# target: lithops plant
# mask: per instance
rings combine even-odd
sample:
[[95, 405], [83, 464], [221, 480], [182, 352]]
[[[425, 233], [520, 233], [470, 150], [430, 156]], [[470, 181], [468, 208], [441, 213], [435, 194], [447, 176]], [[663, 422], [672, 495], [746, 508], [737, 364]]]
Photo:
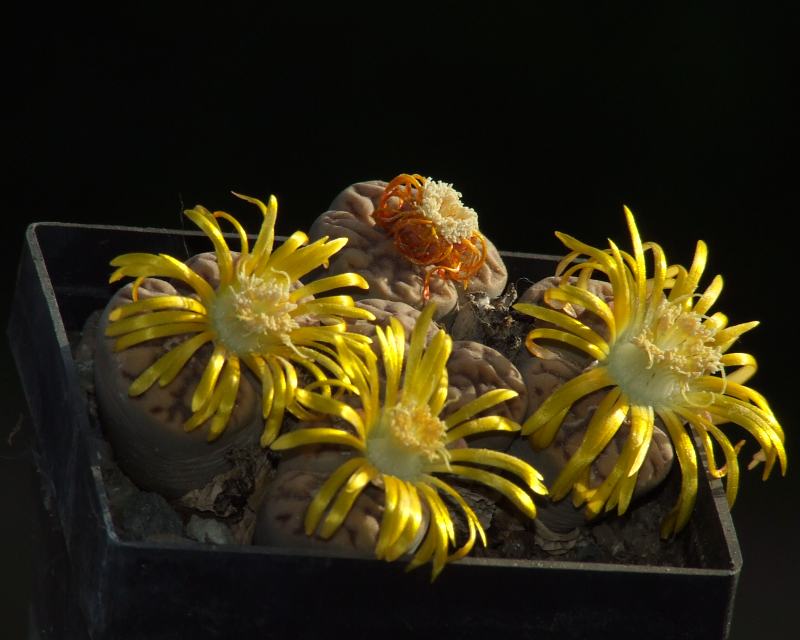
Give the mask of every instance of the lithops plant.
[[[373, 350], [379, 355], [380, 346], [376, 339], [376, 327], [388, 328], [393, 317], [403, 326], [406, 337], [410, 336], [419, 318], [420, 310], [400, 301], [388, 300], [377, 298], [365, 298], [357, 301], [357, 306], [368, 311], [374, 316], [374, 320], [351, 319], [347, 320], [349, 331], [364, 335], [372, 339]], [[426, 337], [426, 344], [433, 338], [438, 330], [437, 324], [432, 319], [428, 327]]]
[[[103, 424], [121, 465], [137, 484], [172, 496], [199, 485], [226, 467], [225, 450], [236, 442], [258, 440], [265, 447], [276, 437], [286, 413], [308, 418], [308, 412], [294, 401], [300, 378], [321, 381], [330, 376], [347, 380], [341, 368], [331, 356], [335, 342], [368, 344], [369, 338], [348, 332], [344, 319], [372, 319], [372, 315], [345, 295], [316, 296], [341, 287], [367, 287], [366, 280], [357, 274], [343, 273], [303, 283], [300, 278], [324, 264], [346, 244], [347, 239], [320, 239], [310, 244], [305, 233], [296, 231], [281, 246], [273, 248], [277, 203], [273, 196], [267, 205], [248, 196], [237, 196], [258, 206], [264, 219], [252, 249], [243, 227], [228, 212], [211, 212], [200, 205], [184, 213], [210, 238], [215, 250], [211, 260], [205, 255], [186, 264], [169, 255], [134, 253], [114, 258], [111, 283], [130, 276], [136, 280], [110, 302], [98, 327], [95, 372], [95, 385]], [[230, 222], [240, 239], [240, 252], [231, 252], [218, 220]], [[201, 440], [221, 443], [212, 447]], [[330, 394], [327, 385], [319, 392]]]
[[[740, 335], [756, 326], [756, 321], [730, 326], [724, 313], [709, 314], [722, 289], [722, 277], [716, 276], [702, 293], [696, 292], [708, 258], [705, 242], [698, 241], [691, 268], [668, 264], [662, 247], [652, 242], [642, 243], [632, 212], [624, 208], [632, 243], [632, 254], [621, 250], [610, 240], [608, 249], [600, 250], [563, 233], [556, 234], [570, 251], [558, 266], [556, 275], [565, 279], [543, 293], [544, 303], [558, 302], [563, 308], [521, 303], [515, 309], [554, 326], [534, 328], [528, 335], [526, 345], [537, 358], [554, 359], [554, 351], [546, 345], [567, 345], [588, 355], [592, 363], [550, 394], [524, 423], [522, 431], [538, 447], [548, 447], [563, 426], [566, 417], [579, 400], [600, 393], [582, 439], [551, 486], [551, 496], [557, 501], [572, 492], [575, 504], [584, 504], [589, 517], [616, 508], [619, 513], [626, 512], [656, 432], [656, 418], [661, 420], [674, 449], [682, 473], [678, 502], [662, 524], [662, 536], [669, 537], [685, 527], [692, 512], [697, 492], [698, 462], [691, 434], [703, 445], [712, 475], [725, 478], [728, 503], [735, 501], [739, 480], [738, 452], [741, 445], [732, 445], [727, 434], [733, 422], [753, 435], [760, 448], [753, 461], [764, 461], [763, 479], [767, 478], [777, 461], [784, 473], [786, 468], [783, 431], [764, 397], [744, 384], [756, 371], [756, 360], [747, 353], [727, 353]], [[591, 466], [619, 431], [628, 415], [631, 423], [612, 468], [600, 485], [590, 484]], [[599, 332], [572, 314], [567, 305], [584, 307], [602, 321], [605, 331]], [[606, 277], [614, 300], [610, 303], [589, 290], [588, 281], [595, 276]], [[646, 253], [652, 255], [652, 276], [648, 276]], [[717, 464], [718, 450], [723, 454], [725, 465]]]
[[[528, 403], [525, 416], [531, 416], [553, 392], [594, 364], [592, 358], [583, 351], [568, 344], [549, 344], [547, 358], [536, 357], [525, 347], [519, 351], [515, 361], [526, 387]], [[540, 446], [537, 440], [518, 439], [513, 442], [511, 452], [529, 461], [541, 471], [548, 486], [553, 483], [578, 448], [591, 418], [602, 396], [602, 392], [595, 392], [575, 403], [565, 415], [559, 430], [546, 446]], [[633, 497], [642, 497], [660, 485], [670, 471], [674, 457], [673, 448], [660, 419], [656, 417], [652, 440], [637, 476]], [[559, 285], [561, 278], [551, 276], [533, 284], [519, 296], [517, 303], [523, 305], [539, 305], [568, 314], [607, 339], [607, 329], [600, 318], [578, 303], [559, 300], [557, 292], [547, 294]], [[587, 483], [592, 487], [598, 487], [613, 470], [629, 432], [630, 422], [629, 416], [623, 422], [619, 430], [591, 464]], [[575, 507], [570, 501], [562, 500], [541, 510], [537, 525], [543, 524], [555, 531], [565, 532], [586, 523], [585, 510]], [[610, 305], [613, 300], [612, 286], [607, 282], [589, 278], [584, 284], [586, 291]], [[535, 327], [555, 329], [557, 325], [541, 320], [535, 320]], [[577, 278], [572, 277], [565, 280], [574, 286], [578, 283]]]
[[[353, 454], [340, 447], [322, 443], [297, 448], [283, 453], [259, 516], [255, 539], [257, 544], [278, 545], [304, 548], [311, 547], [346, 551], [352, 554], [373, 555], [376, 544], [383, 507], [382, 498], [376, 502], [375, 487], [369, 487], [356, 501], [340, 529], [328, 539], [306, 535], [303, 526], [304, 514], [311, 500], [325, 478]], [[527, 392], [521, 376], [514, 365], [494, 349], [473, 341], [453, 341], [451, 354], [446, 363], [448, 384], [446, 400], [439, 417], [444, 419], [487, 393], [509, 390], [516, 393], [478, 413], [475, 417], [501, 416], [516, 423], [526, 415]], [[381, 357], [381, 343], [377, 336], [378, 330], [391, 330], [392, 322], [402, 325], [405, 334], [407, 350], [421, 312], [402, 302], [376, 299], [358, 300], [357, 305], [370, 311], [375, 317], [374, 321], [348, 320], [350, 330], [373, 337], [372, 348], [376, 356]], [[517, 431], [489, 431], [471, 436], [470, 445], [505, 451], [518, 435]], [[425, 346], [440, 332], [439, 327], [431, 319], [424, 337]], [[357, 409], [361, 406], [357, 395], [340, 398]], [[301, 429], [325, 425], [313, 422], [305, 422], [295, 427]], [[386, 385], [384, 368], [378, 368], [379, 385]], [[463, 438], [449, 443], [450, 447], [467, 446]], [[347, 429], [347, 423], [339, 420], [336, 428]]]
[[[297, 390], [297, 400], [305, 409], [330, 417], [329, 426], [305, 428], [282, 434], [271, 446], [281, 451], [303, 446], [336, 445], [352, 451], [352, 455], [333, 470], [311, 499], [304, 517], [305, 534], [326, 539], [336, 534], [367, 487], [381, 489], [383, 510], [374, 551], [377, 558], [389, 561], [410, 556], [409, 569], [431, 562], [434, 579], [448, 563], [468, 554], [479, 537], [486, 544], [483, 526], [453, 483], [445, 481], [440, 474], [477, 481], [496, 490], [531, 519], [537, 515], [532, 494], [547, 494], [538, 472], [523, 461], [501, 452], [452, 445], [473, 435], [495, 430], [517, 431], [520, 425], [500, 416], [474, 417], [479, 413], [517, 395], [513, 390], [495, 389], [471, 401], [444, 419], [439, 418], [449, 392], [446, 363], [452, 349], [451, 338], [441, 329], [425, 347], [425, 336], [435, 308], [428, 304], [420, 315], [407, 348], [403, 326], [394, 318], [387, 329], [376, 327], [385, 382], [380, 381], [377, 355], [365, 345], [337, 340], [340, 361], [351, 383], [340, 385], [358, 397], [358, 408], [310, 390]], [[468, 532], [465, 540], [456, 540], [453, 507], [459, 510]]]
[[[521, 374], [515, 365], [497, 350], [478, 342], [466, 340], [457, 340], [453, 342], [451, 355], [446, 364], [449, 379], [447, 400], [443, 412], [444, 417], [456, 412], [466, 405], [487, 393], [500, 389], [509, 389], [515, 391], [517, 395], [493, 406], [480, 415], [496, 415], [504, 417], [514, 422], [521, 422], [527, 414], [528, 400], [527, 388]], [[471, 442], [487, 448], [507, 451], [512, 442], [519, 438], [516, 432], [489, 432], [472, 437]]]
[[402, 174], [391, 182], [369, 181], [351, 185], [335, 198], [327, 211], [314, 222], [309, 233], [311, 238], [326, 236], [349, 238], [348, 246], [331, 261], [332, 273], [355, 271], [364, 276], [370, 287], [370, 297], [401, 301], [419, 309], [428, 301], [436, 303], [437, 320], [455, 308], [460, 290], [483, 291], [493, 298], [503, 292], [507, 279], [507, 271], [497, 249], [478, 229], [477, 213], [461, 203], [459, 194], [451, 185], [428, 178]]
[[[323, 549], [328, 553], [341, 551], [350, 555], [373, 556], [384, 511], [383, 494], [378, 486], [368, 484], [355, 500], [337, 530], [325, 538], [319, 533], [308, 536], [305, 525], [306, 513], [313, 499], [333, 472], [352, 457], [349, 450], [324, 444], [317, 446], [310, 445], [284, 454], [274, 476], [268, 485], [265, 497], [256, 516], [256, 524], [253, 542], [258, 545], [277, 546], [292, 548], [314, 548]], [[301, 424], [300, 429], [326, 428], [328, 423], [314, 421]]]
[[[135, 395], [129, 393], [131, 385], [147, 368], [187, 340], [187, 335], [153, 337], [145, 342], [116, 350], [116, 337], [106, 335], [110, 314], [133, 304], [133, 284], [128, 284], [114, 295], [101, 317], [94, 352], [95, 392], [104, 433], [114, 449], [116, 462], [141, 489], [157, 492], [172, 500], [206, 484], [216, 475], [228, 470], [227, 455], [236, 449], [256, 444], [263, 425], [258, 380], [246, 372], [240, 377], [235, 404], [228, 418], [225, 437], [213, 447], [209, 448], [207, 428], [188, 430], [183, 427], [191, 417], [192, 394], [203, 372], [204, 362], [212, 355], [210, 346], [199, 347], [196, 356], [179, 369], [169, 384], [152, 386], [147, 392]], [[136, 297], [139, 302], [180, 295], [171, 283], [160, 279], [146, 278], [136, 287]]]

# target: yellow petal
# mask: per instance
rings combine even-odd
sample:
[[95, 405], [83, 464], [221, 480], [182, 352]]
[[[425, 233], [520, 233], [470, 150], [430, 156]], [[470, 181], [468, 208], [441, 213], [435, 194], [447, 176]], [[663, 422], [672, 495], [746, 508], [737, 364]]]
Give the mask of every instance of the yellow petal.
[[706, 315], [709, 310], [717, 300], [723, 288], [723, 280], [721, 276], [717, 274], [694, 306], [693, 312], [701, 316]]
[[669, 301], [674, 301], [686, 297], [688, 302], [692, 299], [689, 297], [694, 294], [706, 265], [707, 257], [707, 246], [701, 239], [696, 244], [696, 249], [692, 264], [685, 278], [679, 278], [677, 283], [672, 289], [669, 296]]
[[432, 395], [439, 387], [443, 377], [447, 378], [447, 372], [445, 366], [452, 350], [452, 339], [445, 332], [440, 330], [434, 337], [413, 370], [407, 367], [401, 394], [401, 398], [411, 400], [417, 404], [428, 404]]
[[647, 242], [642, 245], [645, 251], [651, 251], [653, 255], [653, 276], [649, 283], [647, 317], [652, 317], [656, 312], [663, 299], [663, 291], [667, 283], [667, 269], [666, 258], [663, 250], [658, 244], [651, 242]]
[[418, 318], [412, 331], [408, 354], [406, 361], [406, 377], [409, 371], [414, 371], [417, 367], [422, 354], [425, 343], [425, 339], [435, 310], [435, 304], [430, 303], [423, 308]]
[[157, 255], [142, 253], [133, 253], [119, 256], [111, 261], [111, 265], [119, 268], [111, 275], [110, 282], [115, 282], [124, 276], [137, 277], [166, 277], [176, 279], [187, 284], [205, 301], [212, 300], [215, 295], [213, 290], [209, 284], [195, 272], [183, 263], [168, 255], [164, 254]]
[[275, 261], [274, 268], [287, 273], [291, 281], [297, 280], [308, 273], [321, 266], [327, 266], [328, 259], [339, 251], [347, 242], [347, 238], [337, 238], [328, 242], [318, 241], [301, 248], [284, 260]]
[[[395, 328], [390, 325], [385, 330], [379, 326], [375, 326], [376, 332], [376, 336], [380, 345], [383, 364], [384, 365], [385, 379], [384, 391], [385, 397], [384, 402], [386, 406], [395, 406], [398, 394], [403, 362], [403, 357], [404, 339], [400, 343], [400, 350], [398, 350], [394, 337]], [[403, 329], [401, 325], [400, 330], [402, 335]]]
[[247, 235], [241, 224], [231, 215], [223, 211], [215, 211], [213, 214], [214, 218], [222, 218], [229, 222], [234, 228], [239, 237], [240, 243], [240, 255], [245, 256], [249, 255], [249, 244]]
[[184, 211], [184, 214], [198, 226], [209, 238], [214, 246], [216, 256], [220, 274], [220, 285], [226, 285], [231, 282], [233, 274], [233, 263], [231, 254], [226, 241], [216, 220], [208, 211], [201, 209], [191, 209]]
[[614, 295], [614, 305], [613, 310], [616, 326], [619, 333], [623, 333], [634, 318], [634, 312], [632, 308], [633, 296], [632, 286], [636, 283], [632, 282], [632, 275], [615, 243], [609, 239], [610, 251], [614, 257], [613, 268], [608, 273]]
[[433, 476], [425, 476], [425, 481], [447, 494], [456, 501], [464, 514], [468, 527], [468, 537], [465, 543], [448, 557], [448, 562], [456, 561], [466, 556], [472, 549], [476, 539], [476, 535], [480, 535], [483, 545], [486, 546], [486, 539], [484, 530], [478, 518], [472, 509], [455, 489], [440, 479]]
[[[354, 273], [345, 273], [342, 274], [320, 278], [302, 286], [292, 292], [289, 297], [290, 302], [296, 302], [304, 297], [314, 295], [334, 289], [348, 287], [357, 287], [363, 289], [369, 289], [368, 283], [361, 275]], [[371, 313], [372, 318], [369, 320], [375, 320]]]
[[710, 423], [705, 423], [705, 428], [711, 433], [722, 449], [726, 461], [725, 468], [719, 470], [720, 474], [727, 476], [725, 485], [726, 487], [726, 497], [730, 508], [732, 508], [735, 502], [738, 491], [739, 479], [738, 449], [732, 445], [726, 436], [714, 425]]
[[442, 376], [439, 382], [439, 386], [434, 392], [429, 402], [430, 412], [432, 416], [438, 416], [441, 412], [447, 402], [449, 392], [449, 388], [447, 376]]
[[529, 351], [535, 356], [547, 359], [552, 359], [551, 352], [535, 342], [540, 338], [562, 342], [581, 350], [595, 360], [604, 360], [607, 355], [607, 344], [603, 341], [605, 349], [582, 338], [562, 330], [545, 328], [538, 328], [529, 332], [526, 337], [525, 344]]
[[274, 440], [281, 428], [287, 405], [294, 399], [293, 390], [288, 386], [286, 377], [280, 359], [274, 356], [264, 359], [272, 379], [272, 402], [260, 440], [262, 447], [269, 446]]
[[559, 474], [551, 488], [551, 495], [554, 500], [559, 500], [566, 496], [581, 473], [594, 462], [616, 433], [627, 415], [630, 406], [627, 398], [616, 386], [604, 396], [593, 414], [580, 445]]
[[140, 300], [124, 305], [117, 307], [110, 312], [108, 318], [110, 322], [115, 322], [131, 316], [143, 313], [165, 309], [178, 309], [186, 311], [190, 311], [202, 315], [207, 315], [207, 311], [204, 305], [200, 302], [190, 297], [174, 295], [164, 295]]
[[314, 428], [302, 428], [282, 435], [272, 442], [271, 447], [274, 450], [284, 450], [306, 445], [315, 444], [327, 444], [347, 446], [352, 447], [363, 452], [364, 448], [364, 444], [357, 438], [350, 434], [340, 429], [332, 428], [316, 427]]
[[531, 518], [536, 518], [536, 509], [534, 504], [529, 495], [515, 484], [500, 476], [484, 470], [461, 465], [454, 465], [450, 465], [449, 473], [471, 479], [486, 485], [500, 492], [512, 502], [524, 513]]
[[145, 392], [158, 380], [161, 387], [170, 383], [199, 348], [212, 339], [213, 335], [210, 331], [206, 331], [185, 341], [162, 356], [142, 373], [131, 385], [128, 392], [130, 396], [135, 397]]
[[377, 470], [368, 463], [364, 464], [354, 472], [339, 492], [328, 513], [320, 525], [319, 536], [327, 540], [335, 533], [344, 521], [356, 500], [367, 484], [378, 474]]
[[681, 485], [678, 501], [663, 522], [661, 528], [661, 538], [667, 538], [681, 531], [687, 523], [695, 504], [698, 484], [698, 468], [696, 456], [691, 440], [680, 421], [673, 412], [666, 410], [659, 410], [658, 413], [667, 428], [671, 440], [681, 469]]
[[623, 206], [634, 252], [635, 269], [632, 269], [636, 286], [636, 295], [635, 299], [638, 301], [634, 322], [639, 323], [643, 320], [646, 308], [647, 292], [647, 273], [643, 247], [633, 214], [627, 206]]
[[[610, 255], [604, 251], [582, 242], [567, 234], [557, 231], [555, 234], [560, 241], [566, 246], [574, 252], [568, 256], [572, 260], [583, 254], [589, 256], [598, 266], [598, 268], [602, 268], [606, 273], [616, 268], [614, 261]], [[558, 276], [561, 272], [557, 270], [556, 272]]]
[[736, 423], [744, 428], [754, 436], [766, 455], [766, 462], [762, 476], [764, 480], [768, 478], [776, 460], [779, 460], [782, 471], [785, 475], [787, 461], [783, 441], [783, 432], [772, 415], [764, 412], [757, 407], [737, 398], [726, 396], [717, 396], [713, 404], [705, 408], [712, 416]]
[[209, 426], [208, 441], [212, 441], [219, 437], [227, 426], [234, 408], [240, 380], [240, 367], [238, 357], [231, 357], [228, 360], [220, 382], [221, 391], [219, 404]]
[[[277, 200], [272, 194], [266, 206], [261, 200], [234, 192], [232, 193], [237, 197], [255, 205], [262, 211], [263, 219], [252, 253], [253, 260], [252, 265], [255, 266], [259, 263], [266, 263], [266, 261], [272, 253], [274, 240], [274, 230], [277, 214]], [[254, 271], [250, 270], [246, 274], [249, 275]]]
[[750, 321], [752, 322], [743, 323], [724, 328], [716, 333], [714, 341], [715, 345], [723, 352], [727, 351], [738, 338], [744, 333], [754, 328], [759, 325], [759, 321]]
[[[304, 245], [309, 241], [308, 236], [303, 232], [298, 230], [291, 234], [272, 254], [271, 258], [268, 262], [270, 268], [279, 271], [285, 271], [284, 267], [286, 262]], [[322, 239], [315, 242], [313, 246], [318, 246], [326, 240]], [[268, 263], [264, 262], [262, 268]]]
[[624, 514], [630, 502], [639, 470], [649, 448], [654, 424], [653, 408], [634, 405], [631, 408], [631, 429], [618, 458], [614, 466], [600, 486], [588, 493], [587, 516], [593, 517], [605, 511], [611, 511], [616, 505], [619, 515]]
[[494, 467], [512, 473], [521, 478], [532, 491], [541, 495], [547, 495], [547, 490], [543, 483], [543, 476], [530, 465], [517, 457], [502, 452], [485, 449], [475, 449], [463, 448], [450, 451], [450, 462], [464, 462]]
[[383, 475], [384, 489], [384, 509], [375, 550], [377, 559], [384, 559], [387, 549], [396, 542], [402, 533], [406, 523], [408, 514], [403, 503], [405, 496], [402, 490], [403, 481], [389, 475]]
[[296, 389], [296, 400], [313, 411], [323, 414], [338, 417], [346, 421], [353, 426], [361, 439], [363, 439], [365, 426], [361, 417], [353, 408], [346, 404], [335, 399], [326, 397], [320, 394], [302, 389]]
[[396, 541], [385, 551], [384, 559], [388, 561], [393, 561], [410, 551], [414, 543], [418, 540], [420, 530], [423, 524], [423, 509], [421, 500], [415, 487], [410, 483], [406, 482], [402, 482], [401, 486], [404, 494], [404, 499], [408, 505], [407, 507], [402, 507], [407, 518], [405, 526]]
[[357, 470], [362, 468], [366, 461], [363, 457], [357, 457], [344, 462], [332, 473], [319, 489], [310, 503], [305, 516], [304, 523], [305, 533], [310, 536], [315, 532], [324, 512], [341, 487], [351, 476]]
[[594, 345], [604, 356], [608, 354], [609, 348], [607, 342], [593, 330], [582, 322], [558, 311], [536, 305], [523, 303], [513, 305], [514, 309], [538, 319], [554, 324], [569, 333], [573, 334], [582, 340]]
[[[425, 484], [419, 483], [417, 487], [425, 498], [431, 513], [431, 520], [427, 537], [431, 537], [434, 543], [433, 552], [431, 582], [436, 579], [446, 564], [448, 557], [448, 549], [450, 541], [454, 539], [454, 529], [452, 520], [447, 509], [436, 492]], [[415, 561], [415, 557], [411, 564]]]
[[320, 316], [329, 315], [344, 318], [350, 318], [366, 320], [373, 320], [374, 316], [371, 312], [351, 304], [337, 304], [333, 302], [326, 302], [333, 297], [329, 297], [306, 302], [298, 305], [291, 313], [293, 317], [304, 315], [313, 315]]
[[513, 432], [520, 431], [520, 425], [510, 419], [500, 416], [484, 416], [461, 424], [457, 427], [451, 429], [447, 432], [446, 441], [449, 444], [461, 438], [466, 438], [472, 435], [489, 431], [496, 431]]
[[292, 353], [288, 357], [294, 361], [312, 371], [312, 367], [315, 363], [326, 369], [331, 374], [333, 378], [346, 378], [344, 372], [338, 363], [333, 359], [316, 349], [307, 348], [302, 346], [297, 346], [297, 351], [304, 358], [298, 358]]
[[554, 301], [581, 306], [598, 316], [609, 329], [609, 338], [612, 342], [616, 340], [616, 325], [612, 311], [608, 304], [600, 297], [585, 289], [566, 283], [562, 283], [559, 287], [546, 290], [544, 294], [544, 299], [548, 304]]
[[205, 322], [180, 322], [149, 327], [131, 332], [117, 339], [114, 344], [114, 351], [118, 352], [147, 341], [160, 338], [178, 335], [202, 332], [208, 330], [208, 324]]
[[631, 442], [633, 450], [633, 460], [627, 475], [632, 476], [639, 471], [647, 455], [651, 443], [654, 426], [654, 412], [652, 407], [633, 405], [631, 413], [632, 421], [631, 428], [631, 432], [628, 439]]
[[541, 426], [528, 437], [529, 441], [535, 450], [539, 450], [549, 446], [559, 429], [570, 408], [569, 406], [566, 406], [549, 420]]
[[194, 391], [191, 402], [191, 410], [196, 413], [208, 400], [211, 396], [216, 384], [219, 375], [225, 362], [227, 354], [227, 350], [222, 345], [216, 345], [202, 376]]
[[726, 353], [720, 358], [720, 362], [723, 366], [728, 367], [734, 366], [739, 367], [736, 371], [726, 373], [725, 377], [726, 381], [736, 383], [743, 384], [753, 376], [757, 371], [758, 366], [756, 360], [752, 355], [745, 353]]
[[[234, 380], [229, 380], [224, 384], [217, 384], [209, 398], [183, 425], [184, 431], [191, 431], [195, 429], [217, 413], [231, 391], [231, 384]], [[238, 384], [238, 377], [236, 383]]]
[[572, 406], [578, 399], [604, 387], [612, 385], [613, 381], [610, 377], [605, 367], [595, 367], [566, 382], [549, 396], [536, 411], [533, 415], [528, 418], [522, 427], [522, 435], [529, 435], [543, 426], [552, 418]]

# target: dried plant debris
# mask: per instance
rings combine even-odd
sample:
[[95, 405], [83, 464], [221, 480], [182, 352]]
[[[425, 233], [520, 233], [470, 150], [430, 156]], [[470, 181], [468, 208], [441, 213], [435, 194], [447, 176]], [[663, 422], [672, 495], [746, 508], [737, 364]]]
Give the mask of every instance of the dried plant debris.
[[525, 336], [530, 329], [528, 320], [519, 321], [523, 317], [511, 308], [517, 297], [517, 290], [512, 282], [501, 296], [493, 298], [482, 292], [468, 291], [462, 293], [457, 310], [446, 319], [446, 326], [454, 340], [470, 340], [484, 344], [503, 354], [512, 361], [524, 346]]
[[661, 540], [659, 530], [661, 521], [669, 511], [676, 496], [679, 478], [673, 473], [664, 486], [650, 499], [640, 503], [623, 515], [602, 518], [565, 531], [552, 530], [545, 524], [547, 507], [542, 508], [537, 519], [532, 522], [518, 518], [513, 509], [503, 502], [484, 499], [471, 505], [490, 518], [491, 524], [486, 530], [489, 546], [474, 549], [474, 556], [491, 558], [552, 560], [657, 566], [702, 566], [697, 559], [690, 558], [688, 548], [690, 540], [688, 536], [679, 536], [668, 541]]

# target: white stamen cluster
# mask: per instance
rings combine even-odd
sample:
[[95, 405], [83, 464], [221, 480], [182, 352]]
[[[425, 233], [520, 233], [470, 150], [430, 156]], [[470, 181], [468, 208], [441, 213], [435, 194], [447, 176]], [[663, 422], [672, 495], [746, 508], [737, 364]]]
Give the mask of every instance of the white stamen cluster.
[[713, 344], [716, 333], [716, 329], [703, 325], [701, 316], [693, 312], [683, 310], [680, 305], [664, 302], [655, 315], [655, 321], [640, 328], [631, 339], [618, 342], [609, 354], [608, 369], [615, 381], [633, 402], [644, 405], [662, 406], [676, 396], [687, 392], [691, 380], [703, 375], [709, 375], [722, 370], [720, 349]]
[[290, 342], [289, 334], [299, 326], [290, 313], [298, 306], [289, 300], [291, 290], [289, 281], [285, 274], [275, 274], [275, 277], [266, 279], [253, 275], [237, 280], [219, 292], [212, 311], [212, 322], [220, 340], [229, 350], [238, 355], [262, 352], [267, 346]]
[[402, 403], [385, 409], [379, 424], [369, 439], [367, 445], [367, 456], [371, 463], [382, 472], [407, 480], [417, 480], [426, 463], [447, 462], [450, 456], [445, 444], [445, 424], [431, 413], [427, 405], [406, 405]]
[[475, 210], [462, 204], [461, 200], [462, 194], [454, 189], [453, 185], [427, 178], [422, 196], [421, 213], [433, 222], [439, 234], [450, 243], [456, 243], [468, 238], [478, 230], [478, 216]]

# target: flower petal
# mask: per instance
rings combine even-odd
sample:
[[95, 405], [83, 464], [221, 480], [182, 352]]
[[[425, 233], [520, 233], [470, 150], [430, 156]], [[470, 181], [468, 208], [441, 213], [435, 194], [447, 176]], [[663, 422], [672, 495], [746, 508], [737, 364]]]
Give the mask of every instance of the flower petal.
[[321, 524], [319, 531], [320, 538], [328, 539], [334, 534], [345, 520], [353, 505], [367, 484], [378, 474], [377, 470], [365, 461], [360, 467], [354, 471], [340, 491]]
[[226, 360], [227, 354], [227, 350], [221, 345], [217, 344], [205, 368], [202, 376], [196, 387], [191, 400], [191, 410], [196, 413], [210, 398], [216, 385], [218, 377]]
[[[335, 289], [347, 287], [357, 287], [363, 289], [370, 288], [367, 282], [361, 275], [354, 273], [345, 273], [315, 280], [296, 289], [290, 294], [289, 299], [292, 302], [296, 302], [302, 298]], [[375, 320], [371, 313], [371, 317], [370, 320]]]
[[495, 415], [491, 415], [467, 421], [454, 428], [450, 429], [447, 433], [446, 440], [448, 444], [475, 434], [490, 431], [496, 431], [513, 432], [520, 431], [521, 428], [519, 424], [505, 417]]
[[168, 385], [200, 347], [213, 339], [213, 332], [207, 331], [190, 338], [163, 355], [134, 380], [129, 389], [128, 394], [133, 397], [140, 395], [147, 391], [157, 379], [161, 387]]
[[218, 223], [212, 214], [202, 207], [197, 207], [193, 209], [185, 210], [184, 214], [198, 226], [212, 242], [214, 247], [220, 274], [220, 284], [225, 285], [229, 284], [233, 277], [233, 262], [230, 250], [220, 228]]
[[681, 470], [681, 485], [678, 500], [676, 504], [664, 520], [661, 527], [661, 538], [667, 538], [677, 533], [683, 529], [688, 521], [693, 509], [696, 500], [698, 481], [698, 465], [696, 455], [690, 438], [677, 416], [671, 410], [658, 410], [657, 412], [666, 426], [676, 454]]
[[364, 439], [365, 426], [361, 416], [350, 406], [340, 401], [327, 397], [315, 392], [310, 392], [303, 389], [296, 389], [295, 396], [298, 402], [316, 412], [340, 418], [352, 425], [356, 430], [360, 438]]
[[530, 489], [537, 494], [546, 495], [548, 491], [544, 484], [542, 475], [528, 463], [515, 456], [498, 451], [486, 449], [478, 449], [463, 448], [450, 450], [450, 462], [464, 462], [494, 467], [512, 473], [521, 478]]
[[448, 471], [451, 474], [468, 478], [486, 485], [500, 492], [512, 502], [526, 515], [532, 519], [536, 517], [536, 508], [530, 496], [518, 486], [506, 479], [496, 474], [484, 470], [462, 465], [455, 465], [451, 464]]
[[280, 436], [269, 446], [274, 450], [284, 450], [311, 444], [331, 444], [351, 447], [363, 452], [364, 444], [356, 437], [338, 428], [315, 427], [313, 428], [302, 428]]
[[566, 496], [584, 469], [593, 463], [617, 432], [628, 413], [630, 406], [628, 398], [615, 386], [601, 400], [594, 412], [579, 447], [572, 455], [557, 477], [551, 487], [551, 495], [553, 500], [559, 500]]
[[464, 421], [469, 419], [487, 409], [518, 396], [517, 392], [510, 389], [492, 389], [464, 405], [456, 411], [451, 414], [444, 420], [445, 424], [448, 429]]
[[200, 302], [192, 298], [186, 296], [172, 295], [163, 295], [136, 301], [117, 307], [110, 312], [108, 318], [109, 322], [116, 322], [125, 318], [139, 314], [166, 309], [178, 309], [186, 311], [190, 311], [202, 315], [207, 315], [206, 307]]
[[341, 487], [357, 471], [362, 469], [367, 461], [362, 457], [357, 457], [348, 460], [341, 464], [327, 479], [313, 497], [306, 512], [304, 523], [305, 533], [310, 536], [315, 532], [322, 516], [330, 503]]
[[[567, 344], [581, 350], [595, 360], [604, 360], [608, 354], [603, 348], [582, 338], [562, 330], [545, 328], [536, 328], [528, 333], [525, 340], [526, 347], [535, 356], [545, 359], [552, 359], [553, 355], [550, 351], [536, 343], [537, 338], [542, 338], [548, 340], [553, 340]], [[608, 346], [603, 342], [606, 347]]]
[[179, 322], [148, 327], [134, 331], [118, 338], [114, 344], [114, 351], [118, 352], [139, 344], [155, 339], [172, 336], [202, 332], [207, 330], [208, 326], [207, 322]]
[[608, 343], [597, 333], [582, 322], [558, 311], [532, 304], [518, 303], [512, 306], [516, 310], [541, 320], [554, 324], [558, 327], [595, 346], [604, 357], [608, 354], [609, 348]]
[[522, 426], [522, 435], [529, 435], [541, 428], [552, 418], [573, 405], [578, 399], [604, 387], [612, 385], [613, 381], [610, 377], [606, 368], [602, 366], [590, 369], [565, 383], [544, 400], [542, 404], [526, 421]]

